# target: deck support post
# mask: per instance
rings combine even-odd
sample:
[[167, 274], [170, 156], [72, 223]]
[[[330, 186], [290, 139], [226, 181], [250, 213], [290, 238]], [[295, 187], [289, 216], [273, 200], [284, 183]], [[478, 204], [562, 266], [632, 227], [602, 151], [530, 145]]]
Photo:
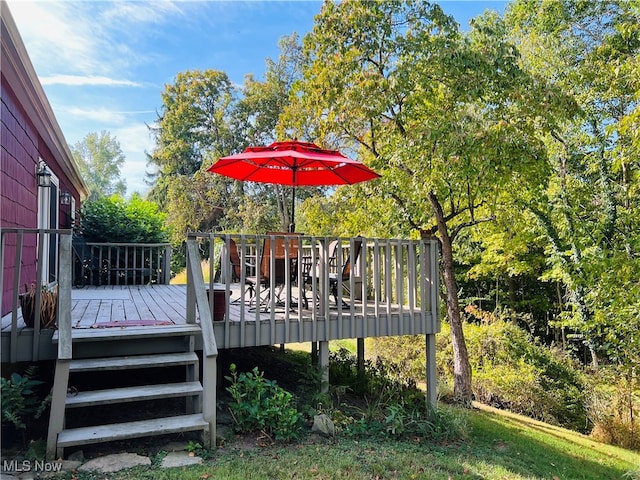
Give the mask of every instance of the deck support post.
[[319, 346], [318, 357], [318, 366], [320, 374], [321, 382], [321, 393], [325, 394], [329, 392], [329, 341], [318, 341]]
[[57, 360], [55, 371], [50, 412], [50, 417], [47, 437], [46, 456], [47, 460], [51, 461], [63, 456], [63, 450], [57, 448], [57, 442], [58, 434], [64, 429], [65, 409], [65, 405], [67, 393], [70, 365], [70, 360]]
[[316, 366], [318, 363], [318, 346], [317, 342], [313, 341], [311, 343], [311, 359], [312, 365]]
[[426, 334], [426, 398], [428, 405], [434, 409], [437, 408], [437, 395], [436, 360], [436, 334]]
[[360, 373], [364, 372], [365, 350], [365, 339], [363, 338], [357, 338], [357, 368]]

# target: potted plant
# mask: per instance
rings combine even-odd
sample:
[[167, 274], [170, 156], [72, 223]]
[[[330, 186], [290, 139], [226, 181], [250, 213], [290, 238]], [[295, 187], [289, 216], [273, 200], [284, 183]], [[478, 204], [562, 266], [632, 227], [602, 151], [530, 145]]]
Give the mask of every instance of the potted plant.
[[[40, 322], [41, 328], [56, 329], [57, 306], [58, 292], [57, 285], [51, 286], [42, 286], [41, 291]], [[23, 319], [27, 327], [33, 328], [35, 323], [36, 301], [36, 286], [33, 282], [29, 288], [25, 284], [26, 292], [20, 295], [20, 303]]]

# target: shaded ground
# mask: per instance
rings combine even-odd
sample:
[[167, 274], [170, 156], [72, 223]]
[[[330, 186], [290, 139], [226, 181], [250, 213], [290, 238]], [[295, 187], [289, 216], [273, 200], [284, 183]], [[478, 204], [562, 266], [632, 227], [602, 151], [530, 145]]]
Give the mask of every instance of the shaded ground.
[[[237, 372], [250, 371], [256, 366], [265, 373], [265, 378], [277, 381], [279, 385], [289, 391], [296, 392], [301, 388], [300, 375], [295, 372], [300, 368], [301, 354], [280, 354], [276, 348], [263, 347], [221, 351], [218, 360], [219, 375], [218, 394], [218, 436], [224, 436], [227, 447], [246, 449], [261, 448], [269, 443], [269, 438], [261, 434], [235, 435], [232, 430], [232, 420], [225, 405], [229, 398], [226, 388], [229, 384], [223, 377], [228, 375], [231, 363], [237, 364]], [[169, 399], [109, 405], [68, 410], [66, 423], [69, 428], [94, 424], [116, 423], [139, 420], [141, 412], [146, 419], [183, 414], [185, 410], [185, 400], [181, 398]], [[184, 367], [170, 367], [161, 369], [147, 369], [105, 372], [98, 375], [93, 373], [73, 374], [69, 390], [79, 391], [152, 384], [160, 382], [184, 382]], [[184, 433], [73, 447], [65, 449], [65, 458], [81, 449], [86, 459], [114, 453], [127, 452], [154, 455], [172, 442], [202, 443], [199, 432]], [[14, 457], [28, 449], [28, 443], [24, 442], [22, 435], [3, 431], [2, 458]], [[43, 419], [34, 421], [29, 429], [29, 435], [24, 439], [35, 438], [46, 439], [48, 416], [44, 414]], [[47, 362], [39, 365], [38, 378], [53, 377], [54, 362]], [[51, 390], [51, 384], [43, 384], [41, 392]]]

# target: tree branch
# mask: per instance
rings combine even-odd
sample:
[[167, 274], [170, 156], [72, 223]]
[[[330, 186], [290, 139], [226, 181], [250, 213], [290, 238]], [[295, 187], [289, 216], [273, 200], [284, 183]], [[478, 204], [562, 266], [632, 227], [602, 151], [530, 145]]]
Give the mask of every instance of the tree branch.
[[464, 222], [458, 225], [452, 230], [450, 236], [452, 244], [456, 237], [462, 229], [476, 225], [482, 223], [491, 221], [495, 221], [496, 218], [495, 215], [489, 215], [491, 216], [474, 219], [468, 222]]
[[395, 200], [398, 205], [402, 210], [405, 214], [407, 218], [407, 220], [413, 229], [420, 231], [421, 231], [420, 227], [414, 222], [404, 202], [397, 194], [393, 193], [391, 193], [391, 197]]

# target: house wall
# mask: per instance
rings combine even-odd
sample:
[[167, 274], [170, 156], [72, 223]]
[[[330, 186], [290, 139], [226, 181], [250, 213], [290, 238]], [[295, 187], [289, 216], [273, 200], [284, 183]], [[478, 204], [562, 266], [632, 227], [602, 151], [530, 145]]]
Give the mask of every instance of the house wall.
[[[0, 219], [2, 228], [37, 228], [37, 190], [35, 172], [39, 154], [38, 149], [38, 135], [17, 101], [15, 96], [2, 75], [1, 104], [0, 117], [1, 141], [0, 160], [2, 176], [0, 182]], [[17, 236], [13, 234], [6, 234], [5, 241], [3, 269], [2, 316], [11, 310], [11, 297], [14, 289], [13, 278], [15, 267], [15, 253]], [[28, 284], [36, 280], [36, 239], [35, 234], [25, 237], [22, 258], [23, 267], [21, 272], [20, 285]]]
[[[34, 69], [6, 2], [0, 0], [0, 63], [1, 83], [0, 128], [1, 132], [0, 167], [0, 228], [38, 228], [38, 188], [36, 178], [36, 166], [41, 158], [50, 170], [59, 179], [59, 192], [70, 192], [78, 209], [88, 192], [75, 164], [70, 150]], [[3, 236], [4, 252], [2, 272], [1, 315], [10, 312], [14, 283], [16, 234], [7, 234]], [[36, 235], [32, 234], [24, 237], [19, 284], [22, 288], [36, 279]], [[63, 206], [56, 200], [59, 223], [52, 228], [70, 228], [70, 206]]]

